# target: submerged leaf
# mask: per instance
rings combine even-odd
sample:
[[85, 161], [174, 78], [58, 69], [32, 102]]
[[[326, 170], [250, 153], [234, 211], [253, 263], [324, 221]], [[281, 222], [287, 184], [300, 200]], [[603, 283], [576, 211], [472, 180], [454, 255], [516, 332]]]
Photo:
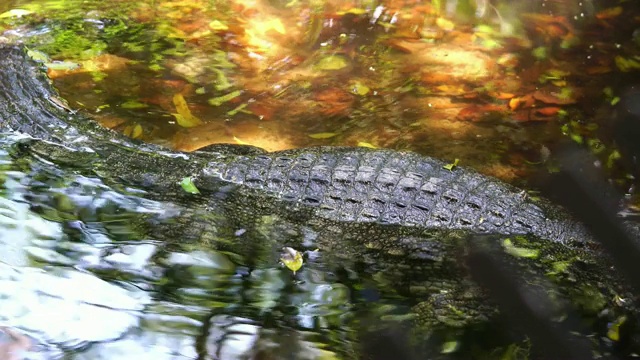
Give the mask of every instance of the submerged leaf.
[[314, 139], [326, 139], [331, 138], [337, 135], [337, 133], [328, 132], [324, 132], [322, 133], [318, 133], [307, 135], [310, 137]]
[[143, 131], [142, 127], [140, 124], [136, 124], [132, 130], [131, 137], [135, 139], [139, 138], [142, 135]]
[[353, 84], [352, 88], [352, 92], [355, 94], [362, 96], [366, 95], [370, 92], [370, 88], [359, 81], [355, 81]]
[[244, 141], [235, 136], [233, 138], [236, 143], [240, 145], [251, 145], [251, 144]]
[[134, 100], [129, 100], [119, 105], [122, 107], [120, 108], [129, 109], [139, 109], [148, 107], [148, 105]]
[[227, 102], [241, 95], [241, 91], [239, 89], [228, 94], [218, 97], [209, 99], [208, 102], [211, 105], [215, 106], [219, 106], [226, 102]]
[[175, 106], [178, 113], [171, 114], [175, 117], [178, 124], [179, 125], [186, 128], [198, 126], [203, 122], [198, 118], [192, 115], [184, 98], [180, 93], [174, 95], [173, 102]]
[[228, 26], [220, 21], [218, 20], [213, 20], [208, 24], [209, 28], [215, 31], [228, 30]]
[[338, 55], [330, 55], [320, 59], [313, 67], [314, 70], [319, 71], [324, 71], [339, 70], [344, 68], [349, 65], [348, 60], [344, 56]]
[[361, 141], [357, 143], [357, 146], [362, 147], [370, 148], [375, 149], [377, 149], [377, 147], [370, 143]]
[[640, 59], [634, 58], [625, 58], [621, 56], [616, 56], [614, 60], [617, 67], [623, 72], [627, 72], [640, 69]]

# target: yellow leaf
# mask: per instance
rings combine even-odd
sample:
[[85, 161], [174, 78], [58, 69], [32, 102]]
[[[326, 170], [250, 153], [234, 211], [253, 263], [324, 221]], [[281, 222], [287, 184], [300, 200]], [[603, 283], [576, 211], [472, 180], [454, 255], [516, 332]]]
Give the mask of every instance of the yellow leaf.
[[177, 114], [172, 114], [180, 126], [188, 128], [197, 126], [203, 123], [202, 121], [196, 117], [192, 115], [183, 96], [179, 93], [174, 95], [173, 102], [177, 110]]
[[450, 31], [454, 29], [455, 26], [453, 22], [443, 18], [438, 18], [436, 21], [436, 25], [442, 29], [446, 31]]
[[256, 21], [253, 25], [254, 29], [256, 29], [258, 33], [264, 34], [271, 30], [275, 30], [277, 32], [285, 35], [286, 31], [283, 24], [280, 19], [271, 19], [271, 20], [260, 22]]
[[286, 31], [283, 24], [280, 20], [281, 19], [275, 19], [271, 21], [272, 26], [274, 30], [281, 34], [285, 34], [286, 32]]
[[228, 26], [218, 20], [213, 20], [215, 21], [210, 22], [208, 26], [213, 30], [217, 31], [222, 30], [228, 30]]
[[140, 137], [142, 135], [143, 131], [142, 127], [140, 124], [136, 124], [133, 129], [131, 135], [132, 138], [136, 139]]
[[280, 259], [284, 265], [288, 268], [295, 274], [302, 266], [304, 261], [301, 253], [295, 249], [288, 247], [284, 247]]
[[337, 133], [325, 132], [321, 133], [317, 133], [308, 135], [310, 137], [314, 139], [326, 139], [331, 138], [337, 135]]
[[348, 66], [349, 62], [346, 58], [341, 55], [330, 55], [322, 58], [315, 64], [313, 65], [313, 69], [317, 71], [324, 71], [339, 70], [344, 68]]
[[357, 146], [362, 147], [370, 148], [374, 149], [378, 148], [376, 146], [372, 144], [367, 142], [361, 142], [363, 141], [359, 142], [358, 142]]
[[233, 138], [236, 143], [242, 145], [252, 145], [234, 136]]
[[32, 14], [33, 12], [28, 10], [22, 9], [13, 9], [0, 14], [0, 18], [5, 18], [16, 17], [20, 18], [20, 17]]

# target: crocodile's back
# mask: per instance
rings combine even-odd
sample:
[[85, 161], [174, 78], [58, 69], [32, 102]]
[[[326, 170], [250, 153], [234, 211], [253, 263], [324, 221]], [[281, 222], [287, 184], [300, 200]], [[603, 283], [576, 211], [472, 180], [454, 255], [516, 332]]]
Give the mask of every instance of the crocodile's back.
[[215, 190], [219, 185], [216, 179], [257, 190], [266, 197], [282, 200], [294, 206], [312, 208], [315, 215], [337, 221], [368, 222], [430, 228], [465, 229], [485, 233], [520, 234], [530, 233], [545, 238], [563, 242], [587, 239], [586, 231], [561, 210], [543, 200], [533, 201], [522, 191], [500, 181], [464, 168], [446, 169], [443, 162], [413, 153], [359, 148], [318, 147], [314, 148], [234, 157], [227, 162], [211, 163], [196, 180], [203, 189]]
[[473, 231], [508, 234], [517, 233], [530, 233], [544, 238], [563, 242], [588, 239], [586, 231], [561, 210], [545, 201], [534, 202], [518, 189], [468, 169], [456, 168], [451, 171], [443, 168], [444, 162], [412, 153], [360, 148], [323, 147], [268, 153], [237, 151], [248, 147], [228, 147], [217, 153], [197, 154], [168, 153], [164, 148], [134, 142], [103, 128], [82, 116], [71, 114], [52, 105], [55, 94], [41, 69], [28, 58], [22, 49], [14, 47], [0, 47], [3, 69], [0, 73], [0, 85], [6, 90], [0, 93], [0, 130], [17, 130], [35, 137], [80, 148], [88, 147], [100, 155], [103, 169], [108, 169], [120, 178], [132, 182], [152, 183], [167, 191], [176, 186], [176, 179], [196, 172], [195, 180], [198, 187], [215, 191], [224, 183], [239, 184], [238, 189], [252, 189], [259, 201], [297, 208], [324, 219], [363, 223], [372, 222], [438, 229], [468, 229]]

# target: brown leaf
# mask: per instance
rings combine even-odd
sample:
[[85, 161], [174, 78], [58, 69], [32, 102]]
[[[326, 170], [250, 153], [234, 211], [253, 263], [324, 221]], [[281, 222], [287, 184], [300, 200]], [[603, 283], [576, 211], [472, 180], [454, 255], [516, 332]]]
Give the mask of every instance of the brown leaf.
[[563, 105], [572, 104], [576, 103], [577, 101], [575, 94], [571, 96], [566, 97], [562, 97], [559, 92], [543, 90], [538, 90], [533, 93], [533, 97], [537, 100], [547, 104]]
[[515, 97], [515, 94], [511, 93], [503, 92], [489, 92], [489, 94], [488, 95], [494, 98], [502, 100], [506, 100], [511, 99]]
[[601, 11], [596, 14], [596, 18], [601, 20], [610, 19], [614, 18], [622, 14], [623, 10], [621, 6], [615, 6], [617, 7], [608, 8]]
[[502, 106], [496, 105], [471, 105], [461, 110], [457, 115], [457, 120], [478, 122], [479, 121], [494, 119], [501, 116], [505, 110]]
[[557, 113], [562, 109], [559, 107], [546, 107], [542, 108], [534, 109], [534, 112], [536, 116], [549, 117], [557, 115]]
[[612, 70], [610, 66], [600, 65], [602, 66], [592, 66], [587, 68], [586, 71], [587, 74], [592, 75], [603, 74], [611, 72]]

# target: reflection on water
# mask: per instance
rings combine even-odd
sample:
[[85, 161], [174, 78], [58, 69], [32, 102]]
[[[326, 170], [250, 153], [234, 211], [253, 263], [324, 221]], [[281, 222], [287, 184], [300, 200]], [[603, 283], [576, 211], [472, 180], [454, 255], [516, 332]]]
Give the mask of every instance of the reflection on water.
[[[318, 354], [331, 353], [324, 345], [336, 341], [321, 333], [332, 329], [338, 332], [342, 324], [341, 317], [348, 313], [348, 291], [343, 286], [326, 282], [321, 275], [311, 271], [295, 279], [289, 271], [280, 267], [277, 262], [263, 262], [251, 272], [233, 261], [243, 262], [245, 254], [213, 252], [214, 244], [207, 246], [178, 238], [147, 238], [137, 225], [171, 221], [177, 214], [176, 206], [116, 192], [98, 180], [56, 171], [52, 167], [23, 158], [13, 164], [5, 151], [4, 192], [6, 199], [2, 201], [2, 237], [3, 269], [0, 273], [2, 285], [2, 321], [29, 332], [37, 346], [31, 347], [33, 358], [61, 358], [63, 354], [79, 352], [78, 359], [112, 358], [122, 356], [129, 358], [196, 358], [194, 341], [208, 333], [207, 347], [212, 354], [224, 353], [223, 359], [242, 358], [241, 353], [256, 351], [294, 355], [296, 347], [309, 358], [319, 358]], [[239, 328], [243, 322], [251, 325], [252, 338], [240, 339], [240, 335], [248, 330]], [[273, 344], [285, 345], [280, 338], [288, 339], [286, 349], [274, 349]], [[269, 324], [241, 317], [273, 319]], [[291, 328], [281, 335], [279, 329]], [[266, 348], [256, 350], [259, 343]]]
[[[611, 143], [597, 130], [613, 97], [603, 96], [603, 89], [619, 81], [624, 83], [636, 48], [631, 35], [637, 24], [618, 20], [636, 17], [639, 9], [627, 3], [616, 6], [607, 1], [427, 1], [420, 3], [393, 0], [377, 4], [365, 2], [279, 2], [237, 0], [232, 2], [188, 1], [113, 1], [107, 2], [14, 0], [11, 7], [30, 11], [34, 14], [3, 20], [4, 34], [10, 41], [24, 41], [51, 56], [53, 60], [64, 60], [80, 66], [55, 64], [48, 71], [72, 108], [91, 113], [106, 126], [116, 128], [130, 136], [189, 151], [218, 142], [248, 143], [271, 150], [314, 145], [355, 145], [408, 149], [470, 165], [509, 181], [516, 181], [545, 160], [549, 151], [566, 134], [594, 145]], [[616, 45], [628, 50], [619, 55]], [[617, 32], [602, 31], [615, 26]]]

